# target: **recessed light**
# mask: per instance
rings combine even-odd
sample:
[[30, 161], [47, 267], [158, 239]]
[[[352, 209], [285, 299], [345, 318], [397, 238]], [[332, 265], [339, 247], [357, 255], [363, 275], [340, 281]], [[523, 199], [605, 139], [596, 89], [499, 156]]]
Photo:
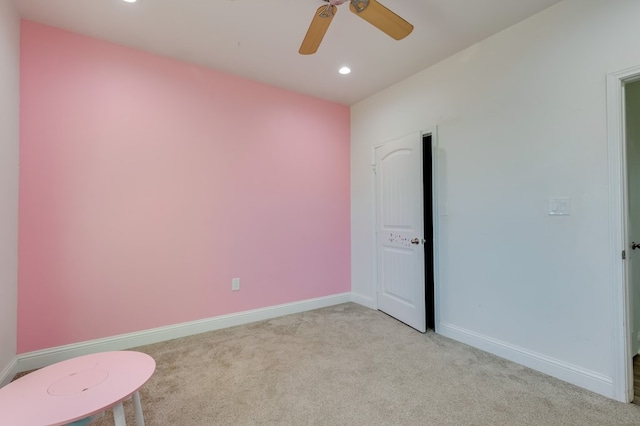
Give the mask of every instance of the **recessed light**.
[[351, 71], [352, 70], [348, 67], [345, 66], [341, 68], [340, 67], [339, 72], [340, 74], [345, 75], [349, 74]]
[[134, 3], [138, 0], [122, 0], [128, 3]]

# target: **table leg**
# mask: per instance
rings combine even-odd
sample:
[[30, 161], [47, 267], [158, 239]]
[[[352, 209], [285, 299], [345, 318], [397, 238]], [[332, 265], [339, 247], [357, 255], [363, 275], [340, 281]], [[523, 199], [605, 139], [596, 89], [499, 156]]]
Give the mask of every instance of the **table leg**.
[[113, 409], [114, 422], [115, 426], [126, 426], [125, 414], [124, 411], [123, 402], [121, 401], [114, 406]]
[[135, 411], [136, 426], [145, 426], [141, 404], [139, 393], [137, 390], [133, 395], [133, 403]]

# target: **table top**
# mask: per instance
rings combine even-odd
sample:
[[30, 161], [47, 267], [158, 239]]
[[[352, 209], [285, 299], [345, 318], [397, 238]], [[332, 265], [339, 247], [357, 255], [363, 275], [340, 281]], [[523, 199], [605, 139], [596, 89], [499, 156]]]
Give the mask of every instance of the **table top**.
[[60, 362], [43, 368], [26, 375], [12, 382], [0, 389], [0, 425], [25, 426], [52, 426], [63, 425], [103, 411], [128, 398], [147, 382], [155, 370], [155, 360], [147, 354], [133, 351], [113, 351], [86, 355]]

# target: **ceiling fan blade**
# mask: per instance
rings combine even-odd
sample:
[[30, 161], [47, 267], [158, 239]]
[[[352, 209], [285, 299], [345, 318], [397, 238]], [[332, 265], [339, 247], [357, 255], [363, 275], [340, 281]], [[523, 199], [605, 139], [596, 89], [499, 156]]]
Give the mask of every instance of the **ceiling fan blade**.
[[299, 53], [305, 55], [312, 54], [316, 52], [333, 18], [337, 12], [337, 7], [334, 5], [328, 4], [330, 5], [324, 5], [318, 8], [315, 14], [299, 50]]
[[357, 15], [388, 35], [396, 40], [400, 40], [404, 38], [412, 32], [414, 26], [381, 4], [376, 0], [351, 0], [350, 11]]

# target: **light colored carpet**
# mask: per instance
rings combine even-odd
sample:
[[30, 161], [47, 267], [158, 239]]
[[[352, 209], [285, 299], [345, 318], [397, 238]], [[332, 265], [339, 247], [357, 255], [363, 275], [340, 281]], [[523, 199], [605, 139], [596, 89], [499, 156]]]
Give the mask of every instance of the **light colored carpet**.
[[[154, 357], [157, 363], [156, 373], [140, 392], [147, 425], [195, 426], [214, 425], [640, 425], [640, 407], [633, 404], [622, 404], [432, 333], [421, 334], [380, 312], [350, 303], [142, 347], [137, 349]], [[125, 406], [128, 424], [135, 425], [130, 401]], [[112, 413], [108, 414], [95, 425], [113, 425]]]

